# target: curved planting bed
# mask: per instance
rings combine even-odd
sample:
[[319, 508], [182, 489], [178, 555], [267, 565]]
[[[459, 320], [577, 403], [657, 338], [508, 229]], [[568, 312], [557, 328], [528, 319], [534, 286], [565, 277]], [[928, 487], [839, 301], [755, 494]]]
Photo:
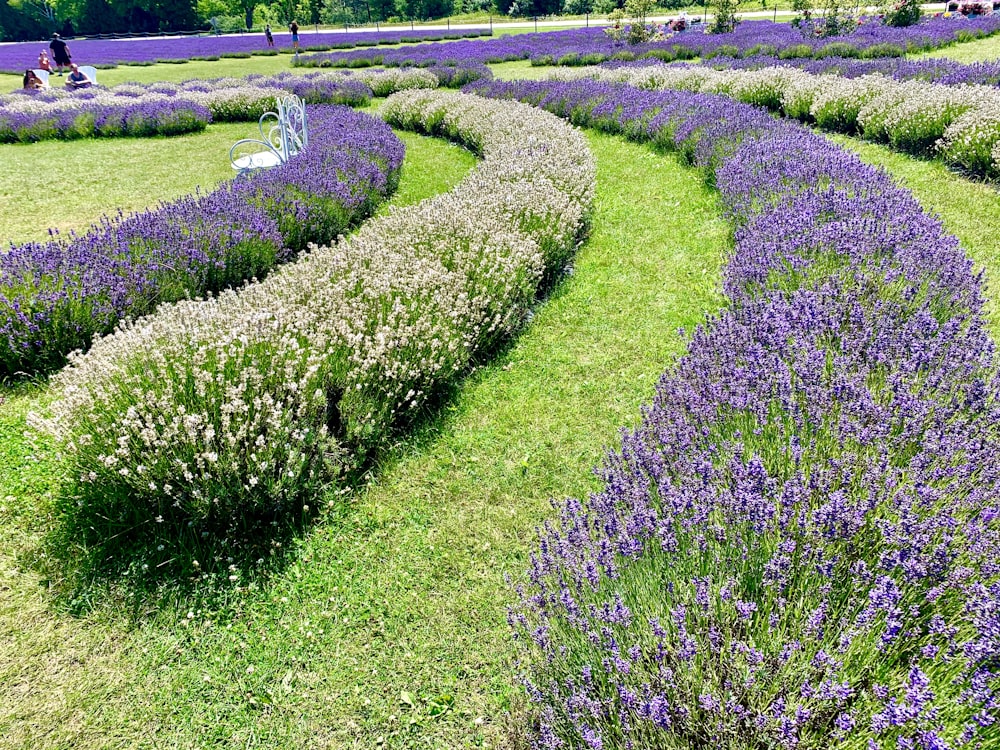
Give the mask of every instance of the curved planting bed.
[[305, 247], [308, 242], [329, 242], [375, 208], [394, 188], [403, 157], [403, 145], [383, 122], [344, 107], [318, 106], [310, 109], [310, 142], [308, 150], [285, 165], [225, 184], [211, 194], [190, 196], [132, 216], [106, 217], [84, 235], [14, 246], [0, 255], [0, 375], [47, 370], [61, 365], [70, 351], [87, 346], [95, 335], [109, 332], [123, 319], [146, 314], [161, 303], [213, 292], [265, 274], [277, 263]]
[[[721, 70], [754, 70], [773, 67], [784, 67], [797, 68], [813, 74], [832, 74], [847, 78], [854, 78], [875, 73], [899, 80], [919, 80], [948, 85], [1000, 85], [1000, 61], [992, 61], [963, 64], [947, 58], [905, 59], [897, 57], [867, 60], [848, 57], [798, 58], [782, 58], [766, 55], [755, 55], [743, 58], [718, 56], [711, 59], [709, 66]], [[659, 61], [646, 60], [618, 64], [627, 66], [631, 65], [654, 64]]]
[[45, 426], [68, 453], [67, 523], [80, 522], [84, 544], [104, 545], [100, 560], [113, 559], [130, 538], [147, 535], [159, 542], [147, 563], [184, 570], [203, 535], [233, 550], [245, 543], [266, 548], [278, 518], [299, 518], [315, 507], [317, 493], [358, 464], [370, 452], [523, 323], [541, 288], [558, 274], [577, 246], [592, 199], [595, 166], [582, 136], [556, 118], [521, 104], [493, 102], [453, 93], [407, 92], [388, 99], [384, 114], [395, 125], [441, 134], [462, 142], [482, 156], [483, 163], [450, 192], [368, 222], [351, 237], [329, 247], [317, 248], [258, 283], [205, 300], [166, 306], [102, 339], [52, 380], [57, 399]]
[[807, 130], [719, 97], [682, 92], [653, 92], [592, 82], [483, 85], [481, 93], [530, 101], [575, 120], [681, 151], [714, 182], [738, 231], [723, 285], [730, 304], [692, 336], [687, 355], [662, 377], [639, 428], [627, 433], [600, 471], [605, 488], [587, 499], [563, 503], [558, 522], [545, 529], [511, 621], [525, 648], [527, 690], [541, 717], [537, 747], [986, 748], [996, 744], [1000, 646], [1000, 480], [996, 352], [982, 325], [980, 280], [954, 239], [891, 179]]
[[949, 86], [916, 80], [898, 81], [878, 74], [849, 79], [827, 74], [814, 74], [792, 68], [774, 67], [752, 70], [718, 70], [705, 66], [654, 65], [639, 67], [625, 67], [557, 74], [559, 79], [589, 77], [607, 81], [626, 82], [647, 89], [676, 89], [721, 94], [745, 103], [762, 106], [831, 131], [860, 135], [866, 139], [887, 144], [897, 150], [925, 157], [935, 156], [968, 173], [990, 179], [1000, 177], [1000, 91], [991, 86]]
[[372, 96], [386, 96], [397, 91], [414, 88], [457, 87], [473, 81], [492, 78], [490, 70], [484, 65], [452, 66], [441, 65], [428, 68], [351, 71], [316, 71], [301, 75], [286, 72], [271, 76], [255, 74], [240, 78], [195, 79], [178, 84], [160, 82], [149, 84], [128, 83], [109, 88], [94, 88], [82, 91], [51, 90], [0, 95], [0, 142], [31, 142], [50, 139], [69, 139], [94, 136], [103, 137], [171, 135], [203, 130], [209, 122], [252, 122], [274, 107], [275, 99], [290, 93], [300, 96], [308, 104], [340, 104], [359, 106], [368, 104]]
[[[372, 89], [357, 76], [324, 74], [305, 76], [284, 74], [271, 77], [251, 76], [242, 79], [222, 78], [209, 81], [194, 80], [183, 83], [124, 84], [109, 88], [98, 87], [80, 91], [50, 90], [35, 92], [20, 92], [0, 97], [0, 142], [30, 142], [49, 139], [67, 139], [96, 136], [101, 137], [170, 135], [203, 130], [209, 122], [252, 121], [274, 107], [275, 98], [291, 93], [301, 96], [308, 104], [343, 104], [356, 106], [367, 104], [372, 96]], [[386, 80], [372, 75], [383, 87], [406, 80], [399, 76]]]

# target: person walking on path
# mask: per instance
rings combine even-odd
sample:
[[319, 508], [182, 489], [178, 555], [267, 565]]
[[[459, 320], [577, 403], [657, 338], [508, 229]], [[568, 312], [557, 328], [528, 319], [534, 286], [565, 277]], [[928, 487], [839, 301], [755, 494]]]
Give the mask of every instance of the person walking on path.
[[265, 27], [264, 32], [266, 39], [268, 47], [274, 47], [274, 42], [272, 33], [269, 23]]
[[294, 19], [289, 26], [289, 29], [291, 33], [291, 38], [293, 50], [295, 50], [295, 54], [298, 55], [299, 45], [299, 28], [297, 23]]
[[49, 44], [49, 48], [52, 50], [54, 63], [58, 69], [57, 75], [63, 75], [63, 68], [71, 66], [71, 59], [68, 45], [63, 41], [58, 33], [54, 33], [52, 39]]

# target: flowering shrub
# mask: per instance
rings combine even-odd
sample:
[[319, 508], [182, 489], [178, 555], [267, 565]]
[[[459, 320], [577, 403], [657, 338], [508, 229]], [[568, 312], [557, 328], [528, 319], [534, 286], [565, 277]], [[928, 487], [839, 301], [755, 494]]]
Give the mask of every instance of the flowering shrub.
[[[877, 59], [859, 59], [855, 57], [825, 56], [817, 59], [807, 58], [780, 58], [772, 54], [753, 54], [743, 58], [725, 57], [713, 57], [709, 66], [718, 70], [748, 70], [777, 67], [799, 68], [811, 74], [831, 73], [844, 78], [856, 78], [874, 73], [898, 80], [916, 79], [948, 85], [977, 84], [996, 86], [1000, 83], [1000, 62], [993, 61], [962, 64], [948, 58], [905, 59], [897, 57]], [[606, 63], [605, 66], [632, 67], [657, 64], [657, 60], [647, 59], [628, 62]]]
[[919, 22], [921, 15], [921, 5], [919, 0], [897, 0], [887, 9], [884, 20], [885, 25], [899, 27], [911, 26]]
[[311, 138], [308, 152], [283, 166], [230, 183], [207, 195], [190, 196], [135, 215], [106, 217], [84, 235], [14, 246], [0, 256], [0, 374], [49, 370], [62, 365], [69, 351], [86, 347], [95, 335], [111, 332], [120, 320], [146, 314], [159, 304], [234, 286], [247, 279], [264, 275], [279, 261], [304, 248], [307, 241], [331, 241], [393, 190], [403, 154], [403, 145], [382, 122], [342, 107], [316, 107], [310, 111]]
[[749, 104], [756, 104], [821, 127], [862, 136], [906, 152], [924, 156], [936, 156], [977, 176], [991, 178], [999, 176], [991, 153], [1000, 139], [1000, 90], [986, 86], [948, 86], [916, 80], [896, 81], [876, 74], [851, 79], [786, 67], [757, 68], [745, 70], [718, 70], [704, 66], [678, 66], [648, 65], [604, 68], [592, 72], [560, 71], [552, 76], [566, 81], [590, 76], [600, 80], [627, 82], [642, 88], [683, 90], [722, 94]]
[[99, 94], [87, 97], [73, 96], [67, 91], [52, 94], [12, 95], [0, 102], [0, 143], [31, 142], [56, 138], [67, 139], [97, 136], [113, 137], [128, 136], [173, 135], [204, 130], [211, 118], [208, 108], [192, 100], [174, 99], [161, 96], [151, 96], [139, 101]]
[[997, 372], [995, 347], [983, 327], [980, 279], [954, 239], [888, 176], [804, 129], [712, 96], [578, 81], [498, 83], [476, 87], [483, 94], [532, 101], [581, 122], [646, 138], [687, 155], [712, 178], [738, 231], [723, 282], [729, 305], [695, 332], [684, 358], [660, 379], [653, 402], [599, 471], [605, 488], [587, 499], [559, 503], [559, 519], [545, 528], [510, 620], [524, 653], [524, 680], [539, 717], [535, 747], [986, 748], [997, 744], [1000, 569]]
[[543, 282], [557, 274], [577, 246], [593, 196], [594, 164], [582, 136], [556, 118], [520, 104], [490, 102], [454, 93], [408, 92], [389, 98], [384, 114], [394, 125], [448, 135], [481, 154], [483, 162], [450, 192], [372, 220], [351, 237], [310, 252], [260, 282], [207, 299], [166, 306], [100, 340], [52, 380], [57, 399], [44, 426], [66, 450], [73, 484], [67, 493], [78, 500], [65, 512], [103, 520], [89, 543], [102, 544], [113, 535], [158, 534], [165, 541], [152, 565], [172, 560], [188, 534], [231, 537], [284, 514], [307, 513], [315, 491], [341, 476], [498, 342], [522, 324]]

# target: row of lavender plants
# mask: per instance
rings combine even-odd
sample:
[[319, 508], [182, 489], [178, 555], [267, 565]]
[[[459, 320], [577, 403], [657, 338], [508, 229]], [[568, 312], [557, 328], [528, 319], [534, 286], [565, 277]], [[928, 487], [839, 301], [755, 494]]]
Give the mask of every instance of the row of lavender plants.
[[523, 647], [523, 678], [539, 716], [533, 745], [542, 748], [865, 748], [938, 750], [997, 746], [1000, 676], [1000, 479], [996, 352], [982, 320], [981, 280], [953, 238], [886, 175], [802, 127], [721, 97], [680, 91], [656, 92], [594, 81], [490, 83], [474, 87], [481, 95], [526, 100], [577, 122], [676, 150], [712, 180], [737, 231], [723, 280], [728, 305], [694, 332], [685, 356], [662, 376], [640, 422], [599, 470], [604, 487], [586, 499], [558, 503], [559, 518], [545, 527], [509, 619]]
[[901, 56], [908, 52], [934, 49], [957, 42], [994, 34], [1000, 31], [1000, 15], [981, 18], [957, 20], [936, 18], [905, 28], [888, 27], [877, 23], [866, 24], [850, 35], [820, 39], [808, 38], [791, 25], [760, 21], [744, 21], [734, 32], [723, 34], [704, 34], [691, 31], [671, 36], [663, 40], [637, 45], [622, 46], [599, 28], [580, 29], [498, 37], [490, 40], [424, 44], [393, 49], [373, 49], [302, 56], [297, 64], [316, 67], [417, 66], [463, 63], [493, 63], [526, 59], [537, 65], [587, 65], [612, 60], [632, 60], [651, 56], [666, 61], [704, 57], [768, 54], [784, 57], [824, 57], [833, 55], [871, 58]]
[[317, 71], [301, 75], [286, 72], [271, 76], [256, 74], [244, 77], [186, 81], [182, 83], [124, 84], [109, 88], [95, 88], [79, 91], [18, 92], [0, 96], [0, 143], [93, 137], [172, 135], [201, 131], [211, 122], [242, 122], [255, 120], [272, 107], [276, 97], [289, 93], [297, 94], [308, 104], [344, 104], [355, 106], [367, 104], [373, 96], [386, 96], [396, 91], [411, 88], [456, 87], [492, 75], [484, 64], [410, 69], [347, 71]]
[[[68, 40], [73, 58], [77, 62], [109, 68], [125, 64], [153, 64], [159, 62], [177, 63], [192, 60], [215, 60], [228, 57], [248, 57], [252, 55], [277, 54], [277, 49], [266, 46], [263, 34], [189, 37], [131, 40]], [[378, 32], [353, 32], [347, 33], [330, 31], [315, 33], [302, 32], [300, 36], [302, 45], [306, 50], [324, 50], [439, 40], [473, 38], [492, 35], [489, 28], [457, 31], [389, 30]], [[28, 67], [33, 67], [40, 51], [48, 49], [45, 42], [26, 42], [22, 43], [0, 45], [0, 73], [20, 74]], [[282, 52], [292, 53], [290, 35], [278, 31], [274, 36]]]
[[766, 107], [774, 111], [832, 131], [859, 135], [868, 140], [884, 143], [900, 151], [926, 157], [940, 157], [950, 165], [981, 178], [994, 179], [1000, 177], [1000, 91], [991, 86], [948, 86], [916, 80], [899, 81], [877, 74], [848, 79], [829, 74], [812, 74], [795, 68], [775, 67], [752, 70], [718, 70], [705, 66], [653, 65], [592, 71], [558, 71], [557, 77], [595, 76], [603, 80], [615, 80], [650, 89], [676, 89], [725, 95], [745, 103]]
[[106, 216], [84, 234], [16, 245], [0, 255], [0, 375], [46, 371], [62, 365], [70, 351], [87, 347], [95, 336], [111, 332], [121, 320], [147, 314], [161, 304], [231, 287], [251, 278], [264, 276], [274, 266], [304, 249], [309, 242], [329, 242], [371, 211], [394, 189], [404, 154], [403, 144], [382, 121], [341, 106], [318, 106], [310, 109], [310, 141], [308, 150], [285, 165], [230, 182], [208, 194], [198, 194], [131, 215]]
[[[874, 60], [864, 60], [851, 57], [797, 58], [782, 59], [775, 56], [758, 54], [742, 58], [716, 56], [710, 61], [711, 67], [718, 69], [750, 70], [782, 66], [799, 68], [813, 74], [833, 74], [848, 78], [856, 78], [864, 75], [878, 74], [898, 80], [920, 80], [947, 85], [1000, 85], [1000, 61], [990, 61], [962, 64], [948, 58], [927, 58], [923, 59], [885, 58]], [[655, 64], [655, 60], [646, 59], [622, 65]]]
[[[143, 531], [162, 535], [147, 562], [151, 569], [176, 557], [187, 534], [230, 543], [256, 522], [289, 513], [293, 519], [316, 508], [317, 496], [442, 392], [524, 322], [539, 293], [569, 262], [582, 235], [593, 198], [595, 166], [583, 135], [553, 116], [517, 103], [489, 101], [452, 92], [400, 92], [386, 101], [382, 113], [392, 124], [454, 139], [480, 154], [483, 161], [451, 191], [369, 221], [349, 238], [315, 250], [258, 283], [208, 299], [170, 305], [103, 338], [52, 379], [55, 402], [43, 427], [67, 452], [71, 517], [89, 513], [100, 525], [95, 545], [121, 533], [116, 545]], [[113, 544], [107, 556], [121, 554]]]

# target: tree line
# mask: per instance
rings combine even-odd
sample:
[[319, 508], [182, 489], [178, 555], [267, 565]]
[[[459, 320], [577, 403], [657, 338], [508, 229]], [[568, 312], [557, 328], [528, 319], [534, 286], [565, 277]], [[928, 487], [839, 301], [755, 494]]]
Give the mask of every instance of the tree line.
[[[561, 14], [609, 13], [624, 5], [625, 0], [273, 0], [267, 3], [256, 0], [0, 0], [0, 41], [42, 40], [57, 31], [65, 36], [107, 34], [172, 32], [198, 30], [228, 32], [262, 28], [265, 23], [283, 29], [294, 19], [301, 25], [319, 24], [356, 25], [380, 22], [423, 21], [476, 12], [505, 16], [545, 16]], [[656, 4], [667, 9], [687, 5], [691, 0], [664, 0]]]

